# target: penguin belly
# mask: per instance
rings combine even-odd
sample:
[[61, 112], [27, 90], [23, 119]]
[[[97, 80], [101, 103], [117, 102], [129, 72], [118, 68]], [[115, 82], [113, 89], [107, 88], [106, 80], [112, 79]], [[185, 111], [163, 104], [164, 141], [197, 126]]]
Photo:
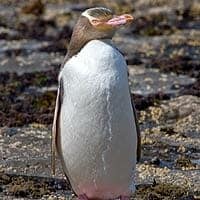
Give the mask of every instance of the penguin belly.
[[[119, 52], [106, 44], [102, 44], [104, 49], [104, 56], [94, 56], [88, 61], [83, 60], [82, 63], [80, 61], [82, 57], [81, 52], [79, 56], [73, 59], [70, 65], [64, 68], [61, 74], [63, 81], [63, 86], [64, 92], [62, 105], [60, 113], [60, 132], [58, 137], [58, 141], [60, 146], [60, 152], [64, 166], [64, 170], [67, 175], [74, 190], [77, 195], [86, 194], [88, 198], [98, 198], [105, 199], [116, 198], [122, 195], [130, 195], [134, 189], [133, 178], [136, 161], [136, 153], [137, 137], [129, 90], [126, 65], [123, 58]], [[82, 51], [87, 50], [87, 45]]]

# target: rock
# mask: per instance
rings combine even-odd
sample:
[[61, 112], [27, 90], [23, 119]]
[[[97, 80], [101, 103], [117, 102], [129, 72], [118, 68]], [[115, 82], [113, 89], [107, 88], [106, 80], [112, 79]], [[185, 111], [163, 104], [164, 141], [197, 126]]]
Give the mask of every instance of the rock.
[[23, 13], [27, 14], [40, 15], [44, 13], [44, 7], [45, 9], [43, 2], [40, 0], [35, 0], [31, 1], [22, 6], [21, 11]]
[[[131, 86], [131, 89], [132, 93], [141, 95], [146, 96], [161, 93], [164, 95], [174, 96], [179, 95], [179, 92], [181, 92], [183, 88], [194, 83], [195, 83], [195, 79], [189, 77], [185, 75], [181, 75], [177, 76], [176, 74], [172, 73], [160, 73], [159, 69], [146, 68], [142, 66], [138, 66], [134, 65], [135, 66], [129, 66], [129, 78]], [[172, 86], [176, 84], [177, 84], [181, 87], [176, 88]]]
[[[0, 66], [0, 73], [10, 72], [11, 73], [17, 73], [18, 75], [22, 75], [25, 73], [30, 73], [46, 71], [53, 70], [56, 65], [59, 69], [59, 66], [63, 57], [63, 56], [58, 53], [54, 53], [38, 52], [35, 48], [34, 52], [27, 54], [29, 55], [25, 55], [7, 56], [0, 56], [1, 57]], [[29, 44], [22, 44], [21, 49], [22, 50], [27, 48], [27, 52], [28, 51], [34, 46], [34, 44], [29, 46]], [[39, 43], [38, 45], [39, 49], [42, 45], [42, 43], [40, 47]], [[37, 48], [37, 42], [35, 47]]]
[[157, 157], [153, 157], [155, 158], [152, 158], [150, 163], [158, 166], [160, 165], [160, 159]]

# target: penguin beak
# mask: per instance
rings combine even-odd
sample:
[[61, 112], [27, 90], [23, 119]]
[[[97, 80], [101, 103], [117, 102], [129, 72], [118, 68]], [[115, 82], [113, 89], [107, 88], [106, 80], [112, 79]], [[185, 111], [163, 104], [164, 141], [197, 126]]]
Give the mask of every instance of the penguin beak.
[[106, 22], [106, 24], [111, 26], [115, 27], [123, 25], [125, 25], [132, 22], [134, 19], [134, 17], [128, 14], [124, 14], [122, 15], [113, 17], [113, 18]]

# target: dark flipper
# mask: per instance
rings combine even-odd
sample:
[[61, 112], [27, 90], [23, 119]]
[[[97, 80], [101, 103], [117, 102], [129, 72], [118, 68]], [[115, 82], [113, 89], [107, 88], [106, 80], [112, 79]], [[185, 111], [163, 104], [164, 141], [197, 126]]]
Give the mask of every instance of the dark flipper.
[[137, 162], [139, 162], [141, 158], [141, 135], [139, 125], [136, 111], [133, 100], [132, 99], [131, 97], [131, 102], [134, 116], [136, 128], [137, 134]]
[[[141, 134], [139, 126], [138, 119], [135, 107], [133, 100], [131, 96], [131, 91], [129, 87], [129, 90], [131, 101], [133, 111], [135, 122], [137, 134], [137, 162], [139, 162], [141, 158]], [[127, 74], [129, 78], [129, 73], [127, 73]]]

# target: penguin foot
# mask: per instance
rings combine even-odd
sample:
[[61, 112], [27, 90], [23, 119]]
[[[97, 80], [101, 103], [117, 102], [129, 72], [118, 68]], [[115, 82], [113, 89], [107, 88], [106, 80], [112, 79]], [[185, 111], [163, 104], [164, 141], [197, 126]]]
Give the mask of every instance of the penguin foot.
[[84, 194], [78, 196], [78, 200], [89, 200], [87, 196]]
[[120, 200], [130, 200], [130, 197], [128, 196], [120, 196]]

